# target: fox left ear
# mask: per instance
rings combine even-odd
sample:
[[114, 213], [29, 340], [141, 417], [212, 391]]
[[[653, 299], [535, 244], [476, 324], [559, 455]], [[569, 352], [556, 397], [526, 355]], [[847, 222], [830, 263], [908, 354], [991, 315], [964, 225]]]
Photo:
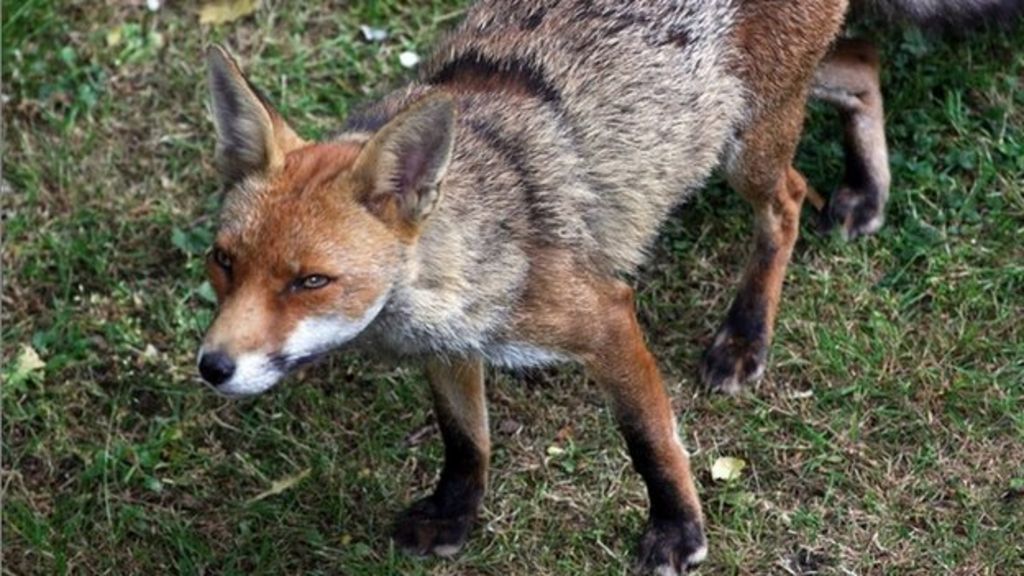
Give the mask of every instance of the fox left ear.
[[365, 191], [362, 200], [369, 210], [389, 224], [415, 225], [422, 221], [435, 207], [440, 197], [440, 183], [445, 174], [452, 154], [454, 134], [455, 102], [450, 94], [436, 93], [425, 97], [397, 116], [376, 133], [367, 143], [357, 159], [352, 171], [353, 176], [362, 181], [360, 187]]
[[218, 137], [216, 161], [223, 178], [230, 182], [252, 174], [270, 174], [283, 167], [285, 154], [306, 144], [291, 128], [283, 118], [253, 87], [244, 76], [239, 66], [223, 47], [214, 45], [207, 49], [208, 82], [211, 95], [212, 111]]

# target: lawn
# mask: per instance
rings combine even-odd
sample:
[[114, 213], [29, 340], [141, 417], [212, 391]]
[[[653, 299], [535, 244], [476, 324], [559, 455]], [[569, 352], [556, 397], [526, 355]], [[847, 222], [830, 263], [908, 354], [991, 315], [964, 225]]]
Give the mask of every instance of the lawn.
[[[577, 368], [488, 375], [494, 450], [491, 489], [473, 539], [457, 560], [412, 560], [394, 550], [387, 535], [398, 511], [431, 488], [443, 455], [420, 371], [340, 354], [252, 401], [226, 402], [202, 387], [194, 373], [195, 348], [214, 311], [202, 264], [215, 221], [218, 194], [202, 54], [209, 41], [228, 42], [256, 82], [306, 136], [322, 136], [339, 126], [350, 107], [412, 76], [398, 61], [403, 50], [424, 54], [437, 34], [460, 18], [463, 2], [450, 0], [313, 3], [269, 1], [251, 15], [221, 25], [199, 24], [199, 3], [170, 3], [151, 13], [144, 2], [22, 0], [3, 7], [3, 564], [3, 574], [625, 574], [646, 514], [644, 494], [600, 394]], [[904, 29], [863, 26], [884, 50], [884, 79], [894, 183], [887, 225], [878, 236], [850, 243], [816, 234], [810, 207], [790, 269], [768, 376], [754, 392], [733, 399], [702, 393], [695, 378], [700, 354], [724, 314], [745, 254], [750, 211], [738, 196], [717, 183], [676, 213], [637, 279], [642, 320], [669, 383], [705, 505], [711, 551], [701, 574], [1024, 574], [1024, 29], [946, 41]], [[838, 120], [830, 110], [813, 104], [797, 164], [823, 192], [836, 183], [842, 168]], [[748, 463], [738, 480], [713, 481], [711, 465], [725, 455]], [[388, 30], [383, 42], [364, 41], [360, 24]]]

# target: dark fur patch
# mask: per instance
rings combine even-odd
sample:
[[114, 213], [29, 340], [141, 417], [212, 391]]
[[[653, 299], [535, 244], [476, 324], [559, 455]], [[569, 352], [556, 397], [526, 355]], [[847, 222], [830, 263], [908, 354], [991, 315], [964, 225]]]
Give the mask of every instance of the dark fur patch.
[[644, 434], [642, 424], [625, 421], [619, 427], [625, 439], [634, 467], [644, 480], [647, 487], [650, 503], [650, 514], [653, 521], [664, 521], [673, 520], [678, 522], [692, 518], [694, 513], [686, 508], [679, 493], [678, 484], [668, 474], [666, 468], [656, 457], [651, 440]]
[[[750, 342], [756, 342], [764, 339], [766, 328], [766, 306], [763, 298], [756, 285], [744, 284], [730, 308], [724, 326], [734, 338]], [[758, 250], [755, 257], [759, 260], [769, 261], [774, 254], [774, 249], [766, 254], [762, 250]]]
[[378, 108], [370, 107], [352, 113], [347, 119], [340, 133], [349, 132], [368, 132], [372, 133], [378, 131], [391, 120], [391, 116]]
[[538, 7], [531, 11], [531, 12], [523, 22], [522, 26], [524, 30], [534, 30], [542, 24], [546, 14], [547, 10], [545, 7]]
[[[872, 175], [868, 170], [866, 162], [857, 149], [856, 142], [854, 135], [847, 132], [844, 136], [843, 142], [844, 160], [844, 183], [850, 188], [864, 191], [869, 194], [878, 196], [878, 188]], [[842, 120], [844, 126], [852, 126], [854, 121], [850, 114], [844, 112]]]
[[[513, 170], [522, 185], [531, 225], [539, 230], [557, 227], [557, 216], [554, 211], [546, 207], [542, 195], [542, 191], [537, 179], [537, 170], [530, 166], [526, 145], [522, 142], [509, 135], [501, 133], [497, 128], [480, 122], [472, 122], [470, 126], [474, 134], [478, 136], [482, 142], [494, 150], [495, 154], [506, 162]], [[545, 235], [535, 235], [540, 239]]]
[[434, 493], [433, 498], [440, 514], [447, 517], [471, 513], [475, 513], [483, 494], [486, 469], [487, 464], [479, 450], [470, 438], [455, 422], [452, 417], [438, 412], [439, 424], [445, 448], [445, 458], [444, 465], [438, 485]]
[[428, 82], [439, 85], [463, 84], [472, 86], [480, 83], [481, 79], [496, 80], [507, 86], [520, 88], [546, 102], [560, 104], [562, 100], [560, 92], [545, 76], [542, 66], [520, 59], [495, 60], [475, 51], [468, 51], [445, 63], [439, 71], [429, 78]]
[[706, 544], [701, 524], [693, 519], [683, 522], [675, 522], [651, 521], [643, 537], [640, 542], [638, 558], [641, 565], [651, 569], [658, 569], [664, 566], [670, 566], [678, 573], [685, 573], [687, 569], [692, 568], [695, 564], [688, 563], [687, 559]]
[[467, 539], [478, 511], [485, 489], [487, 463], [484, 456], [470, 438], [461, 428], [453, 416], [445, 412], [440, 403], [436, 403], [438, 420], [445, 448], [444, 466], [437, 487], [432, 495], [416, 502], [398, 518], [394, 531], [394, 539], [401, 548], [418, 555], [424, 555], [437, 551], [438, 547], [459, 548]]
[[619, 9], [589, 5], [585, 5], [579, 12], [580, 17], [596, 20], [602, 23], [605, 27], [604, 33], [609, 36], [617, 35], [628, 28], [636, 26], [645, 29], [652, 28], [650, 18], [643, 14], [630, 11], [623, 11]]
[[913, 23], [928, 31], [946, 34], [957, 37], [962, 37], [971, 32], [981, 28], [994, 28], [1009, 29], [1021, 23], [1024, 18], [1024, 0], [971, 1], [967, 0], [943, 0], [927, 3], [920, 0], [877, 0], [873, 2], [859, 2], [855, 4], [857, 13], [878, 12], [892, 19]]
[[[713, 388], [717, 388], [734, 376], [739, 383], [744, 383], [760, 371], [767, 358], [767, 307], [763, 296], [757, 289], [758, 284], [747, 281], [741, 288], [730, 308], [725, 321], [715, 337], [715, 342], [705, 352], [702, 361], [702, 370], [705, 381]], [[769, 261], [771, 252], [767, 254], [762, 253], [762, 248], [754, 252], [757, 260]]]
[[606, 37], [616, 36], [633, 27], [643, 31], [643, 39], [648, 45], [655, 47], [670, 44], [680, 47], [685, 47], [689, 42], [689, 32], [682, 26], [673, 26], [667, 30], [660, 30], [655, 24], [650, 15], [634, 11], [625, 11], [613, 8], [589, 6], [585, 6], [579, 13], [580, 17], [591, 19], [601, 22], [604, 28], [603, 32]]
[[[869, 170], [865, 161], [858, 151], [852, 135], [847, 133], [844, 138], [844, 166], [843, 185], [829, 199], [827, 209], [821, 213], [819, 229], [826, 232], [838, 226], [846, 226], [848, 234], [855, 238], [863, 232], [874, 219], [878, 218], [883, 208], [883, 200], [879, 185]], [[844, 116], [844, 124], [849, 125], [851, 121]]]

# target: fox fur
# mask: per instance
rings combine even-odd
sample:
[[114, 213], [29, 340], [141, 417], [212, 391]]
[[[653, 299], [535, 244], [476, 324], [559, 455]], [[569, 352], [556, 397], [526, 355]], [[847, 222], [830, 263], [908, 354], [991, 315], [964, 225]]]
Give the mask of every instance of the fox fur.
[[[700, 189], [717, 167], [754, 208], [751, 257], [741, 276], [735, 298], [702, 362], [702, 377], [712, 388], [730, 393], [763, 374], [786, 267], [796, 238], [802, 202], [811, 190], [792, 164], [808, 96], [820, 97], [843, 110], [847, 167], [842, 186], [829, 198], [824, 217], [850, 238], [881, 227], [889, 179], [877, 53], [867, 44], [838, 37], [849, 8], [845, 0], [718, 0], [684, 1], [552, 0], [534, 2], [485, 0], [470, 8], [463, 22], [443, 38], [415, 81], [354, 113], [337, 136], [323, 143], [304, 140], [248, 81], [225, 49], [209, 49], [209, 81], [218, 136], [217, 165], [226, 186], [220, 229], [207, 266], [221, 306], [199, 353], [199, 371], [222, 394], [238, 396], [264, 392], [291, 370], [345, 344], [424, 365], [447, 453], [436, 492], [411, 506], [396, 525], [395, 541], [414, 553], [450, 555], [464, 545], [486, 488], [490, 450], [483, 365], [520, 367], [579, 361], [607, 394], [635, 467], [649, 489], [650, 517], [638, 551], [640, 564], [659, 575], [678, 574], [703, 560], [707, 550], [701, 508], [669, 398], [635, 316], [632, 291], [622, 278], [634, 273], [671, 210]], [[1016, 9], [1014, 1], [876, 0], [870, 5], [917, 19], [961, 20], [986, 8]]]

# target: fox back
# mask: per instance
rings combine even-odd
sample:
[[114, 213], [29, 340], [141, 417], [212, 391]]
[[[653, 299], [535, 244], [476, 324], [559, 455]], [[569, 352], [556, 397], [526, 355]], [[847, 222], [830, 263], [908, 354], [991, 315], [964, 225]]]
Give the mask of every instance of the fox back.
[[[665, 214], [688, 193], [700, 187], [722, 155], [744, 109], [742, 85], [730, 68], [735, 56], [729, 36], [736, 16], [736, 3], [729, 0], [678, 2], [624, 2], [608, 1], [484, 2], [472, 6], [464, 22], [442, 40], [421, 75], [421, 86], [436, 86], [456, 93], [460, 101], [455, 153], [449, 174], [448, 197], [437, 216], [460, 218], [460, 227], [483, 244], [514, 242], [582, 247], [595, 267], [612, 272], [631, 272], [640, 263]], [[465, 227], [459, 212], [469, 205], [516, 226], [494, 238]], [[473, 181], [485, 173], [487, 182]]]

